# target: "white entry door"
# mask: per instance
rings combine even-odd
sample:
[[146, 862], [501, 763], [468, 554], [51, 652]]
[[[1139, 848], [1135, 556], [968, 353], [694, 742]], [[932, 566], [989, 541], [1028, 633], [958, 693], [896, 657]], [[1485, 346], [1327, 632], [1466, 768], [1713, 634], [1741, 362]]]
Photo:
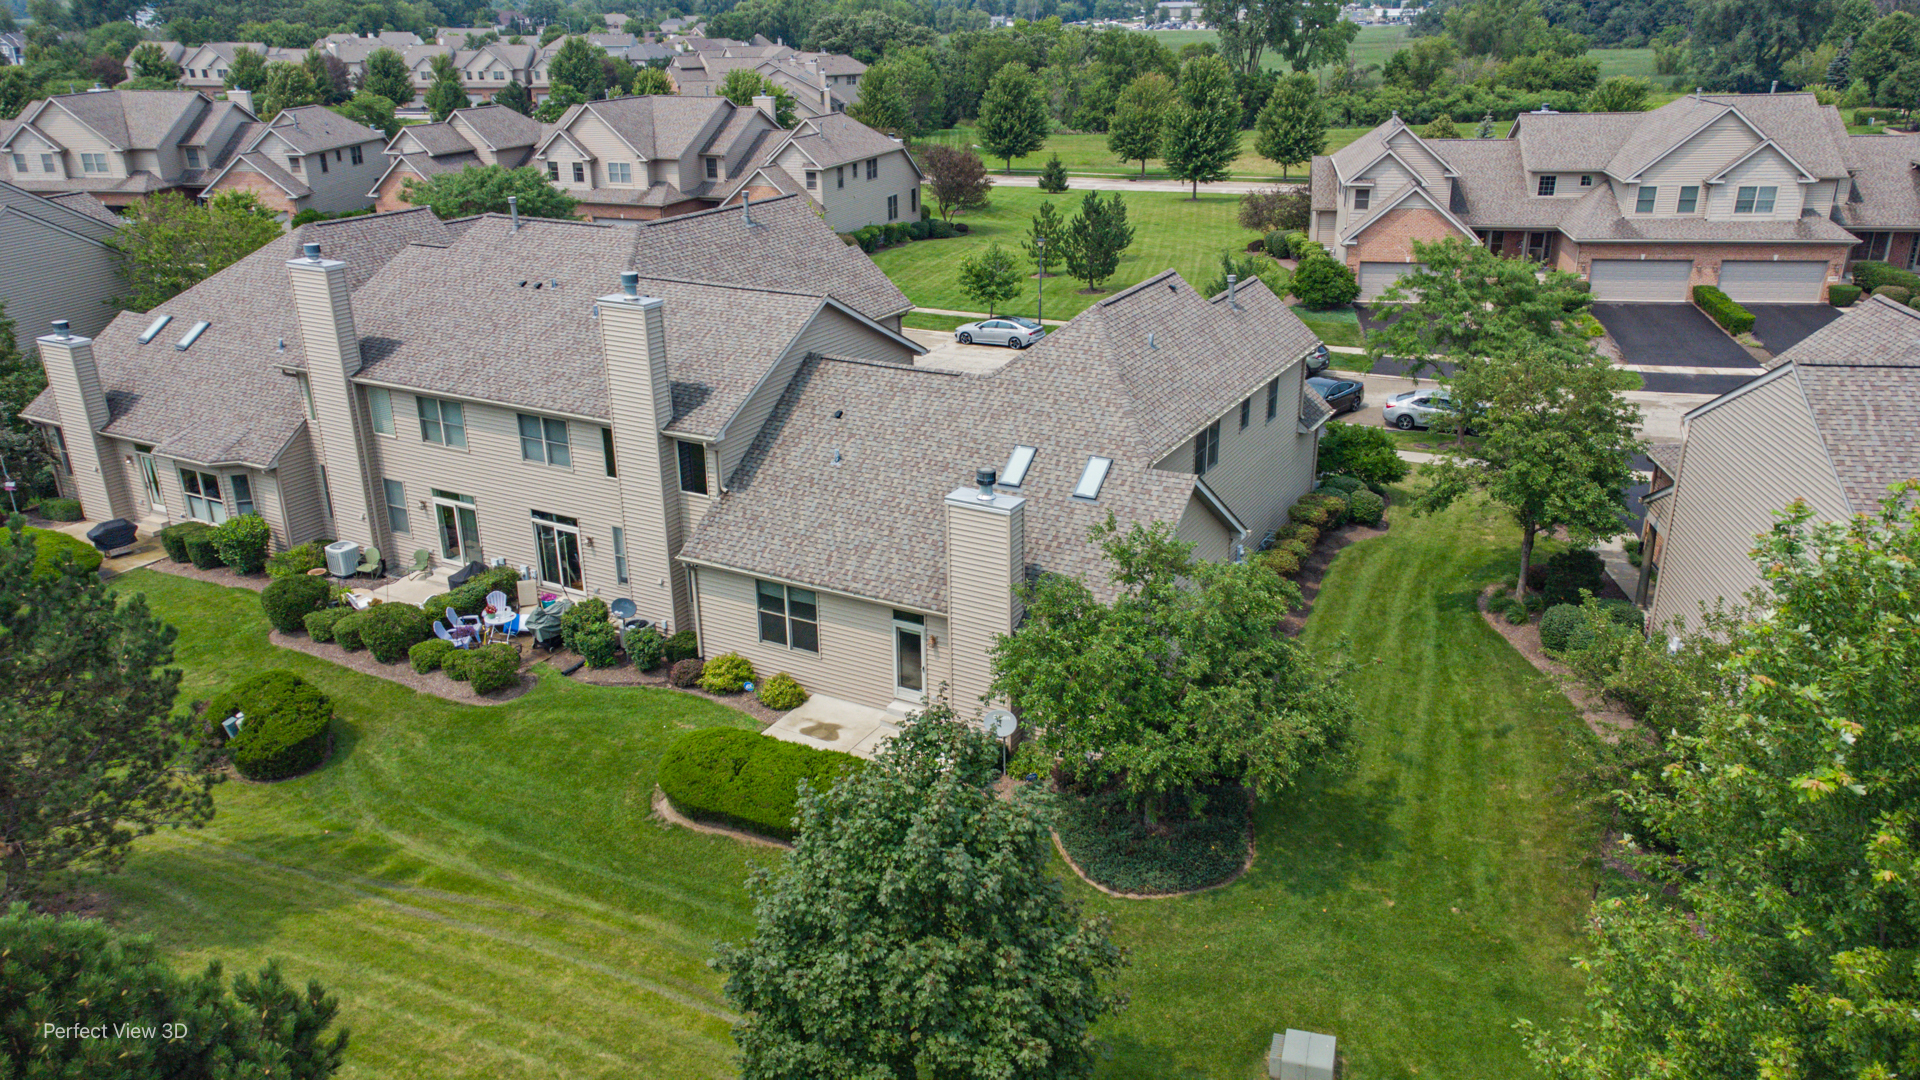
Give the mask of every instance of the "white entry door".
[[152, 510], [159, 512], [165, 512], [163, 491], [159, 478], [156, 464], [150, 452], [151, 448], [136, 447], [135, 456], [136, 469], [141, 481], [147, 502]]
[[895, 661], [895, 694], [897, 698], [918, 704], [923, 702], [926, 696], [925, 635], [924, 617], [907, 612], [895, 611], [893, 615], [893, 625]]

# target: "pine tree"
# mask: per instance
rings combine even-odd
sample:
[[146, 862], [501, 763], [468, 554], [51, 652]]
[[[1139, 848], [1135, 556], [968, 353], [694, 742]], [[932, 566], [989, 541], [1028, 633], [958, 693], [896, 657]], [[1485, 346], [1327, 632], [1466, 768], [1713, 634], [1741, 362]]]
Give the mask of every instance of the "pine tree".
[[1143, 180], [1148, 159], [1159, 156], [1165, 117], [1173, 99], [1173, 84], [1160, 72], [1149, 72], [1138, 77], [1121, 95], [1108, 128], [1108, 149], [1124, 161], [1140, 160]]
[[1041, 203], [1038, 213], [1032, 218], [1029, 232], [1022, 245], [1028, 256], [1035, 264], [1037, 270], [1042, 270], [1043, 254], [1057, 266], [1065, 258], [1065, 224], [1058, 214], [1052, 201]]
[[1106, 200], [1101, 199], [1099, 192], [1090, 190], [1083, 199], [1080, 214], [1066, 224], [1063, 246], [1063, 256], [1069, 273], [1086, 283], [1089, 291], [1098, 291], [1101, 284], [1117, 270], [1120, 257], [1133, 240], [1134, 230], [1127, 223], [1125, 206], [1119, 193], [1114, 193]]
[[990, 156], [1001, 157], [1006, 164], [1006, 173], [1011, 173], [1011, 159], [1034, 153], [1043, 147], [1050, 128], [1048, 113], [1034, 76], [1023, 64], [1010, 61], [997, 72], [980, 102], [977, 131], [981, 144]]
[[1045, 193], [1057, 194], [1068, 190], [1068, 173], [1056, 152], [1049, 159], [1038, 180], [1038, 188]]
[[1281, 81], [1260, 113], [1256, 125], [1255, 150], [1263, 156], [1282, 165], [1285, 180], [1290, 164], [1307, 162], [1324, 151], [1326, 144], [1326, 120], [1314, 79], [1307, 75], [1293, 75]]
[[501, 90], [495, 93], [492, 99], [493, 103], [506, 107], [525, 116], [529, 116], [533, 113], [534, 104], [529, 90], [516, 80], [512, 80]]
[[1198, 183], [1229, 179], [1230, 167], [1240, 151], [1239, 119], [1241, 105], [1225, 62], [1217, 56], [1195, 56], [1184, 65], [1180, 85], [1180, 97], [1168, 114], [1162, 137], [1162, 156], [1172, 177], [1192, 183], [1192, 200], [1197, 200]]

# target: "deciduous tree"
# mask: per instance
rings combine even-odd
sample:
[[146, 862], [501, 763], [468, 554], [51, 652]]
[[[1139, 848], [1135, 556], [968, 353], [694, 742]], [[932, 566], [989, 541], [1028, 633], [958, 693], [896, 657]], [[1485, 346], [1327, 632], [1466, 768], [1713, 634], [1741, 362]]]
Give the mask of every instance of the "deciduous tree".
[[1636, 112], [1645, 110], [1651, 90], [1651, 85], [1647, 80], [1625, 76], [1614, 76], [1603, 81], [1594, 88], [1587, 101], [1586, 108], [1588, 112]]
[[986, 307], [989, 317], [993, 317], [996, 305], [1018, 296], [1022, 289], [1023, 274], [1015, 259], [995, 242], [983, 252], [963, 258], [959, 273], [959, 282], [962, 293], [970, 299]]
[[146, 311], [216, 273], [282, 235], [278, 219], [249, 191], [222, 191], [203, 202], [169, 190], [134, 203], [107, 243], [121, 253], [131, 294], [115, 301], [128, 310]]
[[950, 222], [955, 214], [986, 208], [992, 183], [979, 156], [970, 150], [936, 144], [924, 148], [920, 153], [920, 163], [938, 212], [943, 220]]
[[1192, 199], [1197, 200], [1198, 183], [1226, 180], [1240, 149], [1239, 125], [1240, 105], [1228, 67], [1219, 57], [1201, 56], [1190, 59], [1183, 68], [1178, 97], [1167, 113], [1161, 141], [1161, 155], [1172, 177], [1192, 184]]
[[589, 100], [602, 99], [606, 93], [605, 73], [600, 63], [604, 51], [593, 46], [586, 38], [574, 36], [567, 38], [549, 60], [547, 67], [550, 83], [564, 84], [586, 95]]
[[267, 63], [264, 53], [244, 47], [236, 50], [229, 66], [228, 74], [223, 83], [227, 89], [238, 89], [251, 92], [261, 90], [267, 78]]
[[[457, 72], [451, 75], [438, 75], [430, 85], [424, 97], [424, 104], [429, 111], [435, 123], [443, 122], [456, 111], [468, 107], [471, 103]], [[564, 84], [555, 82], [556, 88]]]
[[1291, 164], [1307, 162], [1325, 150], [1327, 139], [1327, 126], [1318, 88], [1312, 76], [1296, 74], [1281, 81], [1260, 113], [1256, 125], [1255, 150], [1262, 156], [1282, 165], [1284, 180]]
[[324, 93], [323, 89], [315, 84], [307, 68], [301, 64], [277, 62], [268, 66], [267, 76], [256, 100], [256, 113], [264, 120], [270, 120], [286, 109], [321, 103]]
[[183, 74], [182, 66], [167, 57], [158, 44], [148, 42], [134, 49], [129, 58], [133, 61], [135, 77], [158, 79], [170, 82], [177, 81]]
[[1582, 339], [1567, 320], [1589, 304], [1589, 296], [1576, 276], [1552, 269], [1542, 275], [1537, 263], [1494, 255], [1489, 249], [1456, 238], [1435, 242], [1414, 241], [1415, 270], [1402, 276], [1378, 297], [1381, 303], [1398, 304], [1404, 315], [1368, 334], [1368, 354], [1376, 360], [1391, 357], [1410, 362], [1409, 372], [1417, 374], [1444, 360], [1463, 366], [1505, 345], [1528, 340]]
[[530, 91], [516, 80], [510, 80], [505, 87], [495, 93], [491, 102], [508, 108], [525, 116], [530, 116], [535, 108]]
[[1820, 43], [1830, 22], [1834, 5], [1806, 0], [1693, 0], [1690, 6], [1694, 17], [1690, 39], [1692, 51], [1691, 70], [1707, 89], [1737, 92], [1767, 92], [1773, 80], [1784, 77], [1784, 64], [1799, 53]]
[[381, 130], [390, 141], [397, 134], [401, 126], [396, 117], [394, 103], [377, 95], [363, 91], [346, 102], [334, 107], [334, 111], [348, 118]]
[[489, 166], [470, 166], [456, 173], [445, 173], [424, 181], [411, 177], [403, 184], [402, 199], [413, 206], [428, 206], [442, 219], [471, 216], [476, 214], [509, 212], [508, 196], [517, 197], [517, 213], [525, 217], [571, 219], [579, 200], [552, 184], [541, 170], [530, 166], [509, 170], [493, 164]]
[[1351, 475], [1369, 484], [1385, 485], [1399, 482], [1406, 477], [1410, 465], [1399, 455], [1397, 445], [1381, 427], [1352, 423], [1329, 423], [1323, 430], [1319, 445], [1318, 466], [1323, 473]]
[[331, 105], [347, 101], [351, 96], [349, 73], [344, 62], [332, 54], [315, 49], [309, 49], [302, 63], [318, 94], [317, 103]]
[[1103, 200], [1098, 191], [1090, 191], [1083, 197], [1080, 213], [1068, 222], [1065, 228], [1062, 256], [1069, 273], [1087, 284], [1088, 290], [1095, 290], [1117, 270], [1121, 256], [1134, 239], [1134, 230], [1127, 222], [1126, 208], [1120, 194], [1116, 191]]
[[785, 88], [748, 68], [737, 68], [728, 72], [720, 87], [720, 94], [738, 106], [751, 107], [756, 96], [772, 96], [775, 100], [775, 122], [784, 129], [790, 129], [796, 121], [797, 107], [791, 95]]
[[1173, 83], [1160, 72], [1149, 72], [1140, 76], [1122, 92], [1109, 125], [1107, 143], [1109, 150], [1124, 161], [1140, 160], [1142, 177], [1144, 179], [1147, 159], [1159, 157], [1165, 115], [1173, 100]]
[[[945, 87], [929, 59], [921, 50], [895, 49], [881, 62], [870, 67], [860, 81], [860, 102], [848, 108], [849, 115], [855, 115], [856, 108], [865, 109], [870, 96], [877, 94], [898, 104], [897, 129], [907, 138], [917, 138], [944, 126]], [[886, 128], [867, 119], [864, 113], [855, 117], [870, 126]]]
[[1033, 153], [1042, 148], [1050, 131], [1050, 120], [1046, 106], [1032, 72], [1019, 62], [1009, 62], [997, 72], [981, 101], [976, 130], [982, 146], [990, 156], [1001, 157], [1006, 164], [1006, 172], [1010, 175], [1012, 158]]
[[637, 69], [630, 92], [635, 95], [644, 96], [670, 95], [674, 93], [672, 83], [664, 70], [648, 66]]
[[382, 47], [369, 54], [366, 61], [362, 90], [389, 99], [398, 107], [411, 104], [415, 95], [411, 73], [403, 57], [394, 49]]
[[20, 413], [47, 385], [45, 367], [37, 360], [37, 353], [24, 353], [18, 348], [15, 323], [6, 313], [4, 300], [0, 300], [0, 460], [4, 460], [9, 475], [18, 480], [33, 476], [46, 462], [43, 437], [33, 425], [21, 418]]
[[1248, 77], [1261, 70], [1261, 53], [1272, 48], [1294, 72], [1304, 72], [1323, 66], [1340, 64], [1346, 59], [1348, 48], [1359, 29], [1358, 24], [1340, 19], [1341, 6], [1337, 0], [1202, 0], [1203, 19], [1218, 31], [1219, 53], [1235, 73]]
[[944, 1077], [1085, 1078], [1095, 1066], [1089, 1027], [1124, 1003], [1106, 984], [1124, 961], [1104, 919], [1085, 919], [1051, 872], [1052, 846], [1044, 818], [1027, 794], [1000, 800], [991, 788], [1000, 761], [992, 740], [941, 705], [910, 721], [871, 764], [822, 793], [808, 792], [799, 801], [796, 845], [777, 870], [756, 869], [748, 882], [757, 927], [750, 942], [722, 945], [712, 965], [726, 976], [725, 993], [744, 1018], [734, 1030], [744, 1080]]

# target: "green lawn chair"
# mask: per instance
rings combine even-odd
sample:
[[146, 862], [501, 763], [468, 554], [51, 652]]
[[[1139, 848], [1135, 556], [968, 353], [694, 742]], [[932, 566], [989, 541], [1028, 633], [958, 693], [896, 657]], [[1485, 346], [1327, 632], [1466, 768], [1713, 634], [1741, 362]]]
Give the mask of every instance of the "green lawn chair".
[[356, 573], [377, 577], [382, 564], [381, 553], [377, 547], [367, 547], [364, 552], [362, 560], [356, 569]]
[[431, 568], [432, 555], [428, 549], [417, 549], [413, 554], [413, 564], [409, 571], [407, 576], [416, 578], [426, 576]]

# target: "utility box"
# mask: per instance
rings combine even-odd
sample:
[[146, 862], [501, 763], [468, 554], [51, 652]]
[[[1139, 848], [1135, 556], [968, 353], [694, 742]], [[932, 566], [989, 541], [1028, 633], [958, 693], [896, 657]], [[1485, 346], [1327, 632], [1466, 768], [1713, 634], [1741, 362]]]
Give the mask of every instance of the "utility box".
[[1335, 1036], [1289, 1029], [1283, 1034], [1273, 1034], [1268, 1057], [1268, 1076], [1273, 1080], [1333, 1080], [1337, 1046]]
[[343, 540], [327, 545], [324, 550], [328, 573], [333, 576], [343, 578], [352, 577], [357, 571], [360, 559], [360, 546], [356, 543]]

